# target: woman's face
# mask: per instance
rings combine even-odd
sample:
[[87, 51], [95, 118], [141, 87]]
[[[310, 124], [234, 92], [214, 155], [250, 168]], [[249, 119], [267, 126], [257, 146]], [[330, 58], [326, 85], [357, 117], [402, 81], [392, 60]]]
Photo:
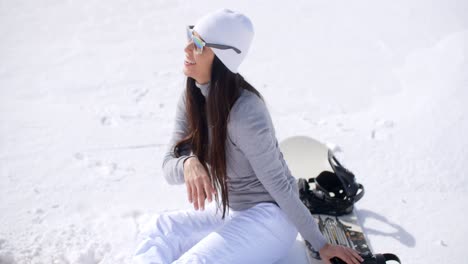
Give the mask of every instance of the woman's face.
[[[183, 71], [186, 76], [194, 78], [198, 83], [202, 84], [206, 83], [210, 81], [211, 75], [211, 69], [214, 57], [214, 53], [211, 48], [204, 46], [202, 54], [197, 54], [194, 48], [193, 40], [190, 40], [185, 47], [185, 58]], [[192, 33], [203, 40], [199, 34], [195, 31]], [[196, 64], [190, 64], [186, 61], [194, 62]]]

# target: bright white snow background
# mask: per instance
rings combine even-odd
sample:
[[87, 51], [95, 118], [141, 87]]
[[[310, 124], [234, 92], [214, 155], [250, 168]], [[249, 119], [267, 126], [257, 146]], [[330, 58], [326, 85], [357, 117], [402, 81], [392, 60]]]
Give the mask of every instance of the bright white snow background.
[[[186, 37], [185, 27], [206, 13], [224, 7], [239, 10], [249, 16], [254, 24], [255, 34], [253, 45], [239, 72], [265, 96], [274, 121], [279, 141], [294, 135], [308, 135], [341, 148], [340, 158], [366, 188], [366, 195], [357, 205], [358, 212], [375, 252], [393, 252], [399, 255], [404, 263], [462, 263], [466, 261], [468, 167], [468, 62], [468, 5], [466, 1], [221, 1], [0, 1], [0, 263], [130, 263], [139, 227], [153, 214], [167, 210], [191, 208], [184, 185], [170, 186], [164, 181], [161, 168], [163, 152], [171, 134], [177, 97], [185, 86], [182, 70]], [[285, 263], [304, 262], [304, 251], [296, 244]]]

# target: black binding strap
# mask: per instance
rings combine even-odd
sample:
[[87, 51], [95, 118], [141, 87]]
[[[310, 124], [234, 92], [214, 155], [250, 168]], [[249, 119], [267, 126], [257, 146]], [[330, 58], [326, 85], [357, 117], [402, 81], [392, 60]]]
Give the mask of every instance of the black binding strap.
[[385, 264], [386, 262], [391, 260], [396, 261], [401, 264], [401, 262], [399, 258], [395, 255], [390, 253], [385, 253], [383, 254], [375, 254], [376, 262], [376, 264]]
[[[358, 188], [356, 193], [355, 195], [350, 197], [351, 198], [352, 198], [354, 202], [356, 202], [360, 200], [363, 196], [365, 192], [363, 185], [359, 183], [357, 183]], [[315, 178], [311, 178], [307, 179], [308, 184], [309, 183], [315, 183]], [[324, 193], [328, 196], [330, 195], [328, 193]]]
[[[386, 264], [387, 262], [392, 260], [397, 262], [401, 264], [401, 262], [399, 258], [395, 255], [390, 253], [378, 254], [373, 255], [370, 251], [367, 255], [360, 255], [363, 257], [364, 261], [360, 263], [365, 264]], [[334, 264], [345, 264], [345, 262], [340, 259], [336, 257], [330, 259], [331, 263]]]

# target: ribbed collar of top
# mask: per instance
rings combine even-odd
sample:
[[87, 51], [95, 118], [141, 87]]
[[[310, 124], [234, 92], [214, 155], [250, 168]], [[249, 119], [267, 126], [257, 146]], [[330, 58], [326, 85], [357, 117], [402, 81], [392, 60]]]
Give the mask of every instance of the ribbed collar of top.
[[196, 86], [201, 90], [201, 92], [205, 98], [209, 95], [208, 94], [211, 82], [209, 81], [205, 84], [200, 84], [197, 82], [195, 82]]

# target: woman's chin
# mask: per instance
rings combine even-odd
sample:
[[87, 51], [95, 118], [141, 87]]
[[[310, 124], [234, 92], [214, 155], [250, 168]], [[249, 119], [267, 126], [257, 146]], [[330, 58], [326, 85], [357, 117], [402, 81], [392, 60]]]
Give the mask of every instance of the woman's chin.
[[193, 79], [193, 76], [192, 71], [188, 69], [185, 67], [184, 66], [183, 71], [184, 75], [188, 77], [192, 77]]

